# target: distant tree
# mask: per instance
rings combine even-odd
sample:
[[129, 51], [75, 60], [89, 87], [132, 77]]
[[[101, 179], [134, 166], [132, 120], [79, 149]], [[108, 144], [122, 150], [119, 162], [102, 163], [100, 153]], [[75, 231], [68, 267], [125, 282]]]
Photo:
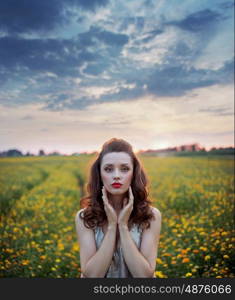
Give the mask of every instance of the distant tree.
[[22, 152], [16, 149], [11, 149], [7, 151], [6, 156], [12, 157], [23, 156]]
[[42, 150], [39, 150], [39, 154], [37, 155], [41, 156], [45, 156], [45, 154], [44, 150], [40, 149]]
[[59, 152], [55, 151], [48, 154], [50, 156], [60, 156], [61, 154]]
[[33, 156], [33, 154], [32, 154], [28, 151], [25, 156]]

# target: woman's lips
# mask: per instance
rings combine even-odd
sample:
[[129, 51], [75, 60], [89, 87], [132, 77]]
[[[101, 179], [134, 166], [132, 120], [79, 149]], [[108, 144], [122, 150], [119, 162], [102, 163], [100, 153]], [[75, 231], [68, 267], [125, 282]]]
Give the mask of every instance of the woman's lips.
[[120, 188], [122, 185], [123, 184], [116, 183], [111, 185], [115, 188]]

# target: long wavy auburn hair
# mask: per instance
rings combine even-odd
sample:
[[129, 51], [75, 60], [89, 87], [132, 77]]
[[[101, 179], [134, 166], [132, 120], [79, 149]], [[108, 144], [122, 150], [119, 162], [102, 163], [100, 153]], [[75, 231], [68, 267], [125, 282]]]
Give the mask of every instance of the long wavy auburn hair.
[[100, 172], [101, 162], [104, 155], [111, 152], [125, 152], [129, 154], [132, 159], [133, 167], [133, 174], [131, 184], [134, 200], [133, 209], [129, 219], [128, 226], [130, 228], [132, 224], [136, 224], [143, 229], [150, 227], [150, 220], [154, 218], [154, 216], [150, 208], [151, 200], [148, 199], [147, 185], [148, 181], [146, 174], [143, 167], [133, 151], [132, 147], [129, 143], [122, 139], [113, 138], [104, 143], [101, 151], [91, 166], [88, 183], [86, 187], [87, 189], [88, 195], [80, 199], [80, 208], [85, 208], [80, 216], [83, 221], [85, 226], [90, 229], [93, 229], [97, 226], [103, 226], [107, 222], [107, 218], [104, 207], [102, 196], [102, 188], [103, 184]]

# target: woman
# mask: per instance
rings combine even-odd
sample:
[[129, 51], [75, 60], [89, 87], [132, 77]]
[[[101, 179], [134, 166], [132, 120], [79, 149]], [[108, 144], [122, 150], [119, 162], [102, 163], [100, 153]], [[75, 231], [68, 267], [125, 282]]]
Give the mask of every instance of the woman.
[[150, 206], [151, 202], [147, 199], [148, 194], [146, 190], [147, 178], [143, 169], [130, 144], [121, 139], [113, 138], [104, 144], [100, 153], [91, 168], [89, 181], [87, 187], [90, 195], [81, 200], [81, 210], [77, 212], [75, 219], [78, 241], [80, 248], [81, 277], [114, 277], [118, 278], [125, 277], [154, 277], [159, 239], [161, 227], [161, 214], [158, 209]]

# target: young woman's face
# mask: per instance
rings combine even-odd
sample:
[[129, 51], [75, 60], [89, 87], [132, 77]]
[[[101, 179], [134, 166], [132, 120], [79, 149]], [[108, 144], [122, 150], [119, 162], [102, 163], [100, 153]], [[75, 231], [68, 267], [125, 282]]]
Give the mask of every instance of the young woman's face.
[[[124, 152], [112, 152], [104, 155], [101, 164], [101, 176], [104, 186], [109, 193], [116, 195], [122, 194], [127, 192], [132, 180], [133, 172], [133, 165], [131, 157], [128, 153]], [[120, 187], [116, 186], [113, 186], [113, 183], [120, 183], [121, 185]]]

